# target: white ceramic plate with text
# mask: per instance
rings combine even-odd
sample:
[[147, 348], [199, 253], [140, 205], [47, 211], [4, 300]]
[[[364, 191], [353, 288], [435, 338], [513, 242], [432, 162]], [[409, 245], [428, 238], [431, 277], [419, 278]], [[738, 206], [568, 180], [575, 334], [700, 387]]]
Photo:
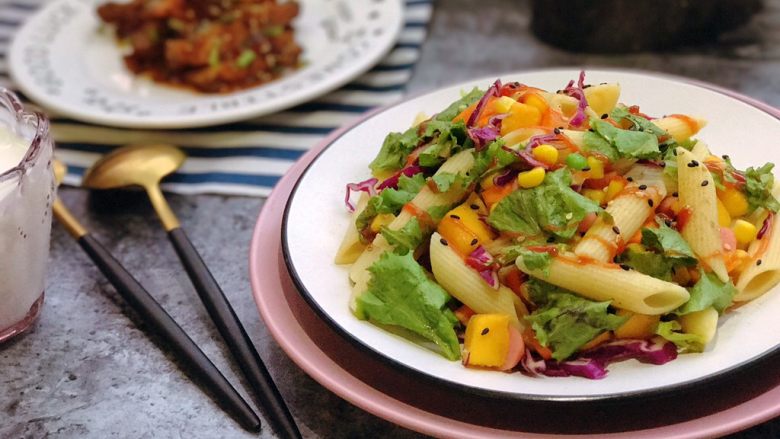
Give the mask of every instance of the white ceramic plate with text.
[[[389, 107], [348, 130], [326, 147], [307, 169], [296, 185], [286, 210], [282, 230], [284, 255], [292, 277], [306, 299], [333, 327], [363, 347], [380, 355], [392, 364], [403, 367], [444, 383], [487, 394], [526, 399], [566, 401], [609, 399], [665, 392], [704, 382], [727, 373], [780, 350], [780, 292], [778, 287], [750, 303], [735, 310], [721, 319], [716, 338], [704, 353], [681, 355], [675, 360], [662, 366], [643, 364], [633, 360], [612, 364], [607, 377], [601, 380], [577, 378], [532, 378], [521, 374], [467, 369], [407, 340], [354, 317], [348, 306], [350, 294], [348, 267], [334, 265], [333, 259], [349, 220], [343, 199], [345, 184], [369, 179], [368, 163], [374, 158], [387, 132], [405, 130], [419, 112], [433, 115], [458, 98], [460, 92], [476, 86], [485, 89], [497, 78], [491, 77], [446, 88]], [[643, 112], [652, 115], [679, 113], [705, 117], [710, 123], [697, 137], [707, 142], [716, 154], [730, 154], [735, 166], [742, 169], [767, 162], [780, 163], [780, 150], [776, 146], [776, 139], [780, 138], [780, 121], [777, 114], [680, 78], [627, 71], [589, 70], [586, 83], [619, 82], [622, 88], [621, 103], [640, 105]], [[549, 90], [558, 90], [579, 74], [577, 70], [549, 70], [500, 75], [502, 81], [516, 81]]]
[[95, 11], [101, 0], [57, 0], [48, 4], [26, 22], [16, 35], [9, 51], [9, 66], [14, 82], [24, 94], [37, 103], [58, 115], [98, 124], [134, 128], [182, 128], [212, 125], [242, 120], [282, 110], [318, 97], [343, 85], [371, 68], [388, 52], [396, 40], [403, 22], [403, 3], [399, 0], [377, 0], [369, 2], [352, 2], [345, 0], [300, 0], [301, 12], [294, 22], [296, 39], [303, 49], [303, 67], [274, 81], [245, 90], [226, 94], [204, 94], [154, 83], [149, 79], [132, 74], [124, 65], [122, 52], [109, 29], [102, 27]]

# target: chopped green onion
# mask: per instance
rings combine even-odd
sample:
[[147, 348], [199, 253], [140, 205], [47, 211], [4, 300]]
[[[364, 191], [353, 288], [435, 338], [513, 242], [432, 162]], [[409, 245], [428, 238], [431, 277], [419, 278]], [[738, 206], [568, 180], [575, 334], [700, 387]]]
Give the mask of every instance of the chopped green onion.
[[241, 68], [246, 68], [251, 65], [252, 62], [256, 59], [257, 55], [253, 50], [249, 49], [245, 49], [239, 56], [236, 61], [236, 65]]
[[216, 40], [212, 46], [209, 53], [208, 62], [210, 67], [215, 67], [219, 66], [220, 62], [219, 50], [221, 45], [221, 40]]
[[274, 25], [276, 26], [271, 26], [264, 29], [263, 32], [264, 35], [270, 37], [276, 37], [280, 35], [284, 32], [284, 26], [278, 25]]

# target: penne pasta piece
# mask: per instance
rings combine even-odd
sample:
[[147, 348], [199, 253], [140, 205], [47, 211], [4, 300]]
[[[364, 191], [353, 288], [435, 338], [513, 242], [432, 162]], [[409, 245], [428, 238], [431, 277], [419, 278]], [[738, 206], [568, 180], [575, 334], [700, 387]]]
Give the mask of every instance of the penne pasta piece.
[[574, 252], [578, 257], [591, 259], [600, 262], [611, 262], [616, 253], [641, 227], [654, 212], [654, 209], [666, 195], [661, 168], [651, 166], [635, 165], [626, 176], [633, 180], [606, 206], [606, 211], [614, 220], [610, 223], [599, 217], [575, 248]]
[[367, 193], [361, 192], [360, 196], [354, 211], [350, 217], [349, 224], [335, 257], [335, 264], [350, 264], [355, 262], [355, 261], [365, 249], [366, 245], [360, 239], [359, 232], [355, 226], [355, 222], [360, 214], [365, 208], [370, 197]]
[[[461, 200], [465, 194], [461, 188], [453, 188], [449, 191], [442, 193], [434, 193], [426, 184], [410, 203], [417, 211], [424, 212], [433, 206], [450, 205]], [[357, 284], [357, 278], [386, 251], [392, 248], [383, 236], [379, 234], [360, 256], [356, 259], [349, 272], [350, 279]], [[464, 150], [453, 156], [443, 163], [436, 174], [449, 173], [465, 174], [472, 167], [474, 160], [472, 150]], [[405, 207], [400, 213], [387, 227], [392, 230], [399, 230], [414, 216]]]
[[684, 148], [678, 147], [677, 152], [679, 201], [682, 208], [678, 218], [688, 216], [681, 226], [681, 233], [703, 264], [711, 269], [721, 281], [728, 282], [729, 278], [725, 263], [717, 214], [717, 198], [715, 186], [710, 173], [706, 167], [696, 159], [692, 153]]
[[690, 299], [686, 289], [676, 284], [660, 280], [633, 270], [625, 270], [615, 264], [609, 264], [579, 259], [573, 255], [563, 255], [553, 259], [548, 268], [550, 274], [546, 276], [542, 270], [531, 270], [526, 267], [521, 257], [516, 260], [516, 264], [521, 271], [550, 283], [569, 290], [589, 299], [600, 301], [611, 301], [613, 306], [633, 312], [650, 315], [664, 314], [675, 309]]
[[708, 344], [714, 337], [717, 331], [718, 313], [714, 308], [710, 307], [703, 310], [683, 315], [679, 319], [683, 333], [699, 335], [704, 345]]
[[584, 139], [585, 131], [570, 130], [564, 129], [566, 130], [562, 130], [562, 134], [563, 134], [576, 146], [581, 149], [584, 147]]
[[735, 285], [738, 291], [733, 300], [737, 302], [745, 302], [759, 297], [780, 282], [780, 233], [778, 233], [778, 224], [777, 217], [773, 216], [771, 226], [761, 239], [751, 243], [748, 252], [751, 258], [748, 266], [740, 274]]
[[652, 121], [655, 125], [669, 133], [674, 140], [678, 142], [681, 142], [691, 137], [699, 132], [707, 123], [705, 119], [683, 115], [676, 114], [653, 120]]
[[515, 301], [516, 295], [507, 287], [501, 286], [497, 289], [493, 288], [482, 279], [477, 272], [467, 266], [461, 257], [451, 248], [441, 243], [441, 235], [434, 233], [431, 238], [430, 247], [430, 257], [432, 271], [437, 282], [449, 293], [477, 313], [482, 314], [496, 313], [508, 315], [512, 324], [522, 331], [524, 325], [518, 317], [528, 313], [520, 300]]
[[597, 115], [608, 114], [614, 109], [618, 102], [620, 94], [620, 85], [616, 83], [611, 83], [607, 84], [600, 84], [585, 88], [584, 93], [589, 106]]
[[697, 141], [693, 148], [692, 147], [691, 152], [697, 160], [702, 161], [706, 160], [711, 154], [707, 145], [707, 144], [701, 141]]

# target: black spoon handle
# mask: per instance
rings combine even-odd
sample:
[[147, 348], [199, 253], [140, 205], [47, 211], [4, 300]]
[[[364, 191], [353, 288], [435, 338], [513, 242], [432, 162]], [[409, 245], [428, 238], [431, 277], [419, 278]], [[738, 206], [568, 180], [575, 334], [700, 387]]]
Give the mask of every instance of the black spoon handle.
[[290, 412], [264, 364], [232, 307], [211, 273], [182, 228], [178, 227], [167, 232], [175, 249], [207, 310], [233, 355], [238, 360], [239, 364], [275, 429], [280, 436], [290, 438], [300, 438], [301, 435]]
[[184, 331], [162, 307], [126, 269], [91, 235], [87, 234], [79, 237], [77, 241], [120, 294], [131, 306], [176, 352], [178, 356], [198, 377], [201, 385], [211, 391], [212, 398], [248, 430], [258, 431], [261, 425], [260, 420], [245, 401], [237, 392], [215, 366]]

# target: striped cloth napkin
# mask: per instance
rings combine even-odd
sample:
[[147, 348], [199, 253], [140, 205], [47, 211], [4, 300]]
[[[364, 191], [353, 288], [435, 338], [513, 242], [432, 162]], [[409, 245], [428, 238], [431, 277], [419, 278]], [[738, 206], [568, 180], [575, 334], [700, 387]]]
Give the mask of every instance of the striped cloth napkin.
[[[165, 180], [164, 189], [185, 194], [211, 193], [258, 196], [267, 196], [280, 178], [299, 157], [338, 127], [356, 119], [367, 110], [399, 100], [403, 95], [425, 38], [433, 7], [433, 0], [405, 0], [404, 25], [396, 44], [385, 58], [370, 71], [340, 89], [308, 103], [271, 115], [243, 122], [212, 127], [181, 130], [131, 130], [92, 125], [58, 117], [52, 119], [54, 136], [57, 143], [57, 156], [69, 165], [69, 174], [65, 180], [66, 184], [78, 185], [84, 172], [94, 161], [117, 145], [145, 142], [169, 143], [181, 146], [190, 157], [179, 171]], [[6, 54], [16, 28], [47, 0], [0, 0], [0, 85], [15, 89], [8, 75]]]

